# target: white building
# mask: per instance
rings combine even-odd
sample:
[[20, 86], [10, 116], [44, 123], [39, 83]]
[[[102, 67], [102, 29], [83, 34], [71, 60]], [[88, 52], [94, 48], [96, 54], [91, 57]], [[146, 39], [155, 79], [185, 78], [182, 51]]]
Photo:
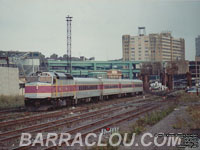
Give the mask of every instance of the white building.
[[1, 67], [0, 65], [0, 71], [1, 69], [0, 74], [0, 95], [19, 95], [19, 75], [18, 68], [6, 67]]

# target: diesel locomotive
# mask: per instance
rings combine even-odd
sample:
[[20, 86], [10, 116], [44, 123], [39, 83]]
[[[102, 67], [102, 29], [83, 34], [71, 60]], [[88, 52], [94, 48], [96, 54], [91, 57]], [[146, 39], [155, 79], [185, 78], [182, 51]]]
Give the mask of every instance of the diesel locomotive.
[[99, 100], [108, 99], [112, 97], [122, 97], [128, 95], [132, 95], [139, 94], [143, 93], [143, 84], [141, 80], [117, 79], [112, 79], [90, 78], [75, 78], [69, 74], [65, 73], [57, 72], [35, 72], [27, 77], [27, 82], [25, 85], [25, 106], [28, 108], [35, 108], [40, 109], [40, 108], [44, 109], [63, 106], [75, 105], [81, 102], [85, 103], [91, 101]]

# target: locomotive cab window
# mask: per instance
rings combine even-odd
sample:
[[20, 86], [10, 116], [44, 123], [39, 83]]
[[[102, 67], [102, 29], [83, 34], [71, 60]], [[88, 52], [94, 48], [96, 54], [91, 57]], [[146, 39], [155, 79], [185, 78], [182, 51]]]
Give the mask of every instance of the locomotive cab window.
[[50, 83], [52, 82], [52, 78], [49, 74], [45, 73], [42, 73], [40, 77], [39, 78], [40, 83], [41, 82]]
[[28, 77], [26, 79], [28, 83], [33, 82], [39, 82], [52, 83], [52, 77], [48, 74], [44, 73], [46, 74], [41, 74], [35, 75], [35, 74]]

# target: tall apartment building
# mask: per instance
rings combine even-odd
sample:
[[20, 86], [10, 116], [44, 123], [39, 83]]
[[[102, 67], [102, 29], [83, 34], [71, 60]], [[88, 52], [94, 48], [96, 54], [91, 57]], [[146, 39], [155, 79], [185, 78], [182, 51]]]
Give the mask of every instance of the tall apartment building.
[[164, 32], [166, 33], [154, 34], [149, 34], [150, 43], [151, 57], [151, 61], [170, 61], [181, 60], [185, 60], [185, 42], [183, 38], [176, 38], [172, 37], [170, 32]]
[[168, 61], [181, 60], [185, 60], [185, 42], [183, 38], [173, 38], [170, 32], [155, 34], [154, 34], [133, 36], [127, 35], [123, 35], [122, 38], [123, 59], [123, 60], [130, 61]]
[[196, 53], [196, 60], [200, 61], [200, 35], [195, 39]]
[[150, 57], [149, 42], [149, 37], [144, 35], [140, 36], [137, 36], [123, 35], [122, 39], [123, 51], [123, 60], [126, 61], [150, 61]]

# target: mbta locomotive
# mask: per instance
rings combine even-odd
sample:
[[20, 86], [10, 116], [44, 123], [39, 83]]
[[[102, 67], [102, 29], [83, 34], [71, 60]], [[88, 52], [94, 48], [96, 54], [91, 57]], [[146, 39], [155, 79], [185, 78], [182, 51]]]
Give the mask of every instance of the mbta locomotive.
[[143, 84], [141, 80], [116, 79], [111, 79], [89, 78], [75, 78], [69, 74], [65, 73], [55, 72], [35, 72], [30, 75], [27, 79], [27, 83], [25, 85], [25, 105], [27, 108], [42, 109], [52, 108], [54, 107], [74, 105], [81, 102], [87, 102], [91, 101], [107, 99], [113, 97], [122, 97], [128, 95], [132, 95], [139, 94], [143, 93]]

